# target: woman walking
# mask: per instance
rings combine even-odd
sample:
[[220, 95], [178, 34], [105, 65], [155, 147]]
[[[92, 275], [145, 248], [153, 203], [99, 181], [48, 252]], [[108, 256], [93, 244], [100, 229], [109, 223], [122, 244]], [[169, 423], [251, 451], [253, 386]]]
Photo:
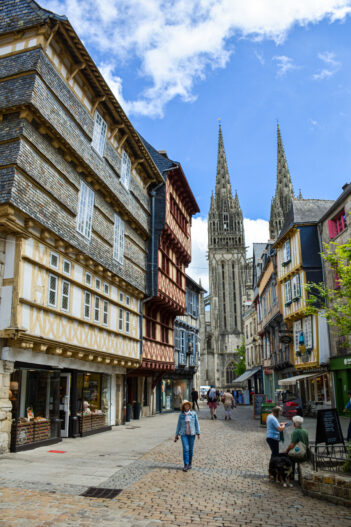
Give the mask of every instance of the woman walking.
[[183, 471], [186, 472], [192, 468], [192, 463], [194, 444], [196, 434], [200, 440], [200, 431], [198, 419], [196, 412], [191, 410], [192, 406], [191, 402], [184, 400], [181, 406], [181, 412], [179, 416], [174, 441], [176, 442], [181, 436], [183, 451], [184, 466]]

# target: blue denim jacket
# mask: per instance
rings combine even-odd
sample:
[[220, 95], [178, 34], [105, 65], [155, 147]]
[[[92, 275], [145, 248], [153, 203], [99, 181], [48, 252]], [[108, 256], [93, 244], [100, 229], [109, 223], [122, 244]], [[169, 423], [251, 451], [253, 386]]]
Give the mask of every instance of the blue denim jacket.
[[[197, 415], [195, 411], [191, 411], [190, 414], [191, 417], [190, 422], [190, 431], [191, 435], [200, 434], [200, 429]], [[175, 435], [185, 435], [186, 431], [185, 413], [181, 412], [179, 416]]]

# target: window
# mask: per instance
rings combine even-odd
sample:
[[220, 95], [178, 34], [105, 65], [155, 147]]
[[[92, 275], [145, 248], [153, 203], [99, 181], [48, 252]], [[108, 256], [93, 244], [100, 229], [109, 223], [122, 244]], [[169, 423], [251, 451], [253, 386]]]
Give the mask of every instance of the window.
[[228, 213], [224, 213], [223, 216], [223, 226], [224, 230], [228, 230], [229, 224], [229, 218]]
[[163, 253], [162, 251], [162, 257], [161, 268], [164, 273], [168, 275], [169, 275], [169, 256], [168, 254], [169, 250], [165, 248], [164, 251]]
[[92, 281], [92, 275], [90, 273], [86, 272], [85, 275], [85, 282], [87, 285], [91, 285]]
[[100, 322], [100, 309], [101, 301], [100, 297], [96, 296], [95, 295], [94, 310], [94, 321], [98, 323]]
[[103, 157], [107, 128], [107, 124], [96, 110], [94, 118], [94, 125], [92, 143], [91, 143], [95, 150]]
[[59, 265], [59, 255], [55, 253], [51, 252], [50, 253], [50, 266], [56, 269], [58, 269]]
[[291, 296], [291, 283], [292, 282], [288, 281], [284, 283], [285, 301], [285, 305], [289, 305], [291, 302], [292, 301]]
[[94, 192], [81, 180], [81, 188], [79, 193], [78, 204], [77, 227], [78, 232], [88, 239], [92, 238], [91, 237], [92, 225], [92, 221], [94, 205]]
[[104, 284], [104, 294], [109, 295], [109, 284], [105, 283]]
[[90, 292], [86, 291], [84, 293], [84, 318], [89, 319], [90, 319], [91, 301], [91, 296]]
[[63, 273], [67, 275], [70, 275], [71, 271], [71, 262], [70, 262], [67, 260], [63, 260]]
[[334, 238], [335, 237], [341, 232], [346, 229], [347, 225], [346, 219], [346, 215], [344, 209], [336, 215], [333, 219], [328, 221], [329, 234], [330, 238]]
[[146, 311], [146, 336], [149, 338], [156, 339], [156, 323], [154, 319], [154, 314], [152, 310], [153, 309], [147, 308]]
[[129, 306], [130, 304], [130, 296], [126, 295], [126, 305]]
[[299, 321], [294, 322], [293, 328], [294, 338], [294, 351], [297, 352], [299, 351], [299, 338], [302, 331], [302, 327], [301, 320], [297, 320]]
[[58, 277], [54, 275], [50, 274], [49, 277], [49, 284], [48, 301], [48, 305], [52, 307], [56, 307], [57, 303], [57, 295], [58, 281]]
[[97, 278], [95, 280], [95, 288], [99, 290], [100, 290], [101, 286], [101, 280]]
[[283, 265], [287, 265], [291, 260], [291, 255], [290, 240], [287, 240], [283, 247]]
[[301, 294], [300, 275], [297, 275], [293, 277], [291, 281], [292, 294], [292, 298], [293, 300], [297, 300], [300, 298]]
[[175, 350], [180, 350], [180, 332], [179, 328], [175, 328], [174, 331], [174, 344]]
[[185, 330], [180, 330], [180, 349], [181, 353], [185, 354], [185, 348], [186, 338], [186, 334]]
[[120, 308], [119, 311], [119, 331], [123, 331], [123, 324], [124, 312], [122, 308]]
[[304, 340], [305, 346], [307, 350], [312, 350], [313, 348], [313, 333], [312, 318], [313, 317], [309, 316], [303, 319], [303, 326]]
[[181, 210], [173, 195], [170, 195], [170, 211], [173, 216], [184, 233], [188, 236], [188, 222], [185, 216]]
[[274, 306], [277, 302], [276, 289], [275, 283], [272, 283], [271, 286], [271, 293], [272, 303]]
[[131, 168], [131, 162], [129, 157], [127, 153], [123, 149], [122, 154], [122, 165], [121, 178], [121, 182], [128, 191], [130, 186]]
[[108, 326], [108, 319], [109, 305], [108, 301], [104, 300], [103, 303], [103, 325]]
[[125, 316], [126, 317], [125, 320], [125, 329], [126, 333], [129, 333], [130, 331], [130, 312], [128, 311], [126, 311]]
[[164, 316], [161, 316], [161, 341], [168, 344], [169, 340], [169, 330], [168, 326], [169, 322], [168, 317]]
[[114, 239], [113, 256], [118, 263], [123, 264], [124, 248], [124, 221], [115, 213], [114, 235]]
[[124, 296], [123, 292], [120, 292], [119, 296], [119, 300], [120, 302], [124, 302]]
[[61, 305], [61, 310], [66, 311], [70, 310], [69, 309], [70, 286], [70, 284], [68, 281], [64, 280], [62, 282], [62, 286]]

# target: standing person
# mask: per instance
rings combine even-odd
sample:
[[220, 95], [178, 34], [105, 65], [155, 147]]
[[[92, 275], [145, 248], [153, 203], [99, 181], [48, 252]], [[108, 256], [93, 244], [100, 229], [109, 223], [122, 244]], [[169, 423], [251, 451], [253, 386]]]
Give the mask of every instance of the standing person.
[[231, 420], [231, 411], [234, 403], [234, 399], [232, 394], [228, 390], [223, 393], [222, 398], [223, 399], [221, 399], [224, 405], [225, 416], [225, 420]]
[[[348, 394], [349, 399], [343, 411], [345, 412], [347, 410], [351, 410], [351, 389], [350, 391], [349, 389]], [[350, 418], [348, 429], [346, 440], [346, 441], [350, 441], [351, 439], [351, 420]]]
[[279, 446], [280, 434], [285, 428], [285, 423], [279, 423], [278, 420], [282, 411], [281, 407], [277, 406], [272, 409], [272, 412], [268, 416], [266, 421], [267, 427], [266, 440], [271, 450], [271, 458], [279, 455]]
[[198, 397], [198, 391], [193, 388], [191, 394], [192, 405], [195, 410], [195, 407], [196, 405], [199, 412]]
[[208, 390], [207, 395], [208, 405], [210, 410], [210, 414], [211, 420], [216, 419], [217, 419], [216, 413], [217, 405], [217, 394], [214, 385], [211, 385], [211, 388]]
[[192, 468], [193, 451], [196, 434], [200, 440], [200, 431], [198, 419], [196, 412], [191, 410], [192, 406], [191, 402], [184, 400], [181, 406], [181, 412], [179, 415], [174, 441], [176, 442], [181, 436], [183, 450], [184, 472]]

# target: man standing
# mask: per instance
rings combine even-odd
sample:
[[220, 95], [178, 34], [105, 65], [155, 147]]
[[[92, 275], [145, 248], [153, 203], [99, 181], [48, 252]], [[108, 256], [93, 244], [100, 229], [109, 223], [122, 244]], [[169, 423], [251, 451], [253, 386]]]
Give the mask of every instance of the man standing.
[[[351, 389], [350, 391], [349, 389], [348, 394], [349, 399], [343, 411], [345, 412], [345, 410], [351, 410]], [[351, 439], [351, 419], [350, 419], [346, 441], [350, 441]]]
[[218, 399], [216, 391], [214, 385], [211, 385], [211, 388], [208, 390], [207, 395], [208, 405], [210, 410], [210, 414], [211, 420], [216, 419], [217, 419], [216, 413], [217, 405], [217, 399]]
[[195, 410], [195, 407], [196, 405], [199, 412], [198, 397], [198, 391], [193, 387], [192, 391], [191, 392], [191, 397], [193, 409]]

